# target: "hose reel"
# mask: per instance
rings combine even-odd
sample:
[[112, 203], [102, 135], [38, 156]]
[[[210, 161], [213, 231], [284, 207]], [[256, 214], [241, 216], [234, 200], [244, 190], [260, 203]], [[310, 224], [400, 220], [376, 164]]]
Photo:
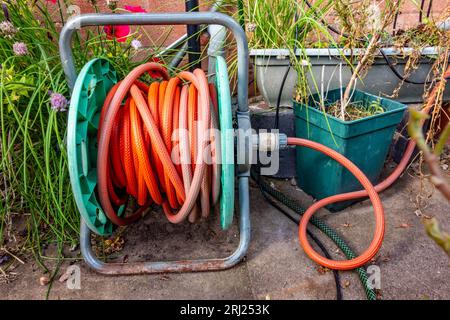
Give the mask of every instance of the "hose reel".
[[[141, 25], [182, 24], [221, 24], [231, 30], [236, 38], [238, 50], [238, 111], [236, 116], [239, 127], [245, 133], [238, 138], [243, 144], [249, 144], [251, 139], [247, 100], [248, 66], [248, 51], [245, 33], [235, 21], [225, 14], [209, 13], [135, 14], [81, 15], [69, 21], [61, 31], [60, 46], [61, 58], [72, 93], [68, 123], [68, 151], [71, 182], [77, 206], [82, 217], [80, 240], [80, 247], [86, 263], [98, 272], [106, 274], [128, 274], [216, 270], [228, 268], [239, 262], [244, 256], [248, 248], [250, 236], [248, 182], [250, 163], [242, 163], [237, 168], [239, 187], [239, 218], [240, 240], [239, 245], [235, 252], [226, 258], [117, 264], [105, 263], [99, 260], [92, 251], [90, 239], [91, 232], [104, 236], [112, 234], [119, 221], [133, 220], [126, 216], [126, 203], [115, 203], [114, 208], [115, 218], [105, 203], [105, 190], [110, 188], [104, 174], [113, 167], [103, 151], [108, 143], [102, 143], [111, 133], [108, 128], [108, 120], [114, 118], [109, 109], [104, 116], [101, 111], [106, 109], [104, 103], [112, 91], [117, 90], [116, 95], [125, 91], [134, 95], [139, 112], [143, 112], [136, 95], [144, 94], [149, 88], [144, 84], [136, 82], [139, 74], [124, 88], [127, 78], [120, 82], [112, 65], [105, 59], [94, 59], [87, 63], [77, 76], [74, 66], [71, 45], [71, 39], [76, 28], [86, 26], [128, 24]], [[231, 101], [226, 62], [222, 57], [216, 57], [216, 84], [211, 88], [217, 88], [217, 99], [220, 127], [224, 129], [218, 138], [223, 149], [220, 173], [220, 226], [225, 230], [231, 226], [234, 212], [234, 193], [235, 173], [234, 156], [234, 139], [232, 124]], [[145, 128], [140, 138], [145, 138], [149, 133], [152, 144], [160, 140], [165, 127], [160, 130], [149, 130], [148, 123], [142, 117], [141, 121]], [[192, 86], [197, 80], [186, 72], [182, 73], [178, 77], [190, 82]], [[165, 184], [163, 189], [167, 192], [170, 180], [158, 177], [160, 185]], [[134, 213], [133, 217], [140, 217], [147, 206], [143, 205]], [[122, 104], [123, 97], [112, 95], [115, 100]], [[177, 193], [179, 205], [183, 204], [183, 198]], [[175, 207], [177, 205], [166, 201], [163, 205]], [[194, 180], [198, 164], [193, 164]], [[179, 78], [173, 78], [167, 81], [178, 82]], [[193, 73], [199, 76], [203, 73], [198, 70]], [[160, 201], [153, 197], [150, 202]], [[139, 164], [134, 162], [134, 168], [138, 168]], [[162, 154], [167, 158], [166, 150]], [[144, 69], [145, 65], [136, 68]], [[168, 83], [163, 81], [167, 89]], [[153, 68], [156, 63], [150, 63]]]

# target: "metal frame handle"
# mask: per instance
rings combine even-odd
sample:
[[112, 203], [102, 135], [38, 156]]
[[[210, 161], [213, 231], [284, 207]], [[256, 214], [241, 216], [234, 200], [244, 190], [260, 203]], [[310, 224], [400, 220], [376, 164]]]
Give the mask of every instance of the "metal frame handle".
[[[250, 125], [248, 103], [248, 46], [245, 32], [237, 22], [225, 14], [210, 12], [202, 12], [200, 13], [174, 13], [154, 14], [150, 13], [128, 14], [84, 14], [71, 19], [66, 23], [61, 32], [59, 46], [62, 64], [70, 90], [72, 90], [77, 77], [72, 50], [72, 38], [77, 29], [88, 26], [119, 25], [123, 24], [132, 25], [187, 25], [210, 24], [222, 25], [231, 30], [236, 40], [238, 55], [238, 110], [237, 114], [239, 127], [248, 133], [243, 136], [245, 144], [250, 144]], [[80, 248], [86, 263], [99, 273], [114, 275], [164, 273], [165, 272], [187, 272], [220, 270], [230, 268], [242, 260], [248, 250], [250, 239], [249, 194], [249, 174], [250, 164], [239, 165], [239, 207], [240, 213], [239, 217], [240, 239], [238, 248], [229, 256], [225, 258], [152, 262], [120, 263], [104, 263], [97, 258], [92, 250], [91, 243], [91, 232], [83, 220], [81, 221], [80, 236]]]

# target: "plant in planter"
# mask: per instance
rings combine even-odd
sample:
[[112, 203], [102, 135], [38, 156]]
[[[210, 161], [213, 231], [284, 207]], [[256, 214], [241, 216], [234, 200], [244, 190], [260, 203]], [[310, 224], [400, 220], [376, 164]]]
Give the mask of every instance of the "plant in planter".
[[[376, 183], [383, 167], [395, 129], [401, 120], [406, 106], [400, 103], [355, 89], [356, 80], [367, 71], [373, 61], [374, 54], [384, 30], [391, 22], [394, 16], [393, 8], [397, 5], [397, 1], [386, 1], [386, 7], [379, 15], [378, 23], [373, 26], [370, 39], [366, 49], [361, 56], [346, 87], [327, 91], [321, 86], [320, 92], [312, 95], [304, 102], [295, 102], [294, 106], [296, 118], [296, 131], [297, 137], [314, 140], [338, 151], [357, 165], [368, 177], [372, 182]], [[297, 148], [297, 171], [299, 185], [303, 190], [316, 198], [321, 199], [336, 194], [354, 191], [360, 189], [360, 183], [337, 163], [325, 156], [313, 150]], [[351, 203], [347, 202], [332, 205], [329, 209], [338, 210], [344, 208]], [[361, 10], [367, 10], [366, 6]]]
[[[282, 98], [278, 99], [281, 83], [285, 81], [290, 83], [296, 79], [298, 74], [300, 78], [306, 79], [307, 68], [295, 68], [296, 73], [290, 69], [303, 63], [307, 66], [307, 56], [305, 52], [307, 45], [307, 39], [314, 35], [317, 45], [327, 46], [335, 43], [333, 37], [317, 17], [322, 17], [332, 8], [332, 1], [328, 0], [315, 1], [310, 7], [300, 0], [275, 0], [271, 1], [251, 0], [244, 0], [243, 5], [243, 12], [247, 36], [249, 41], [250, 55], [253, 59], [256, 81], [260, 92], [269, 106], [274, 107], [280, 104], [284, 106], [290, 105], [294, 90], [293, 86], [285, 86], [281, 93]], [[306, 85], [302, 89], [307, 92], [306, 81], [300, 81]]]
[[[360, 82], [358, 88], [390, 97], [405, 102], [415, 102], [419, 103], [428, 96], [430, 90], [441, 77], [441, 73], [447, 68], [450, 44], [450, 33], [444, 22], [449, 21], [450, 13], [450, 8], [442, 13], [434, 21], [432, 18], [420, 19], [420, 23], [415, 27], [405, 30], [395, 28], [397, 15], [395, 15], [393, 25], [393, 34], [384, 31], [380, 37], [379, 54], [384, 55], [384, 59], [376, 57], [373, 65]], [[440, 107], [442, 100], [450, 100], [450, 91], [448, 87], [442, 89], [431, 115], [430, 128], [437, 127], [443, 114]], [[397, 161], [407, 139], [406, 130], [402, 130], [401, 134], [397, 137], [398, 141], [394, 147], [393, 158]], [[340, 42], [345, 46], [355, 45], [354, 40], [343, 36]], [[390, 63], [383, 73], [376, 71], [381, 70], [381, 63]], [[375, 90], [377, 82], [385, 82], [383, 86]], [[342, 33], [352, 33], [349, 29], [344, 26]], [[341, 26], [344, 19], [345, 15], [340, 15]], [[409, 0], [403, 0], [400, 4], [406, 4]], [[388, 52], [393, 52], [396, 56], [389, 56]], [[404, 117], [403, 122], [407, 123], [407, 117]], [[359, 46], [365, 45], [363, 43], [355, 43]], [[431, 54], [425, 58], [424, 54]], [[366, 28], [366, 33], [371, 33]], [[432, 134], [430, 130], [429, 138]]]
[[[320, 23], [337, 38], [329, 40], [329, 32], [320, 32], [324, 29], [318, 28], [302, 39], [302, 44], [296, 52], [298, 61], [309, 65], [305, 68], [294, 64], [295, 70], [299, 75], [299, 81], [293, 69], [287, 76], [281, 98], [281, 106], [290, 105], [290, 95], [296, 85], [299, 99], [309, 97], [305, 88], [311, 88], [310, 93], [318, 93], [322, 71], [327, 77], [327, 87], [334, 89], [349, 81], [353, 71], [369, 43], [371, 31], [368, 27], [373, 24], [370, 20], [381, 21], [377, 18], [382, 12], [373, 5], [373, 1], [340, 1], [332, 1], [332, 7], [316, 12], [316, 16], [312, 15], [314, 11], [308, 11], [312, 19]], [[407, 30], [401, 30], [394, 27], [396, 31], [392, 34], [385, 29], [382, 33], [379, 48], [373, 56], [373, 65], [364, 77], [356, 83], [357, 88], [373, 94], [390, 96], [404, 103], [419, 103], [423, 101], [424, 85], [430, 76], [445, 45], [443, 38], [445, 24], [449, 11], [434, 21], [431, 17], [418, 26]], [[255, 63], [260, 67], [256, 69], [256, 80], [259, 90], [271, 106], [275, 106], [280, 87], [279, 83], [290, 61], [295, 61], [291, 55], [290, 59], [280, 59], [280, 51], [255, 49], [250, 52], [255, 56]], [[394, 15], [394, 26], [400, 5], [405, 4], [414, 0], [403, 0], [390, 10]], [[306, 4], [313, 7], [310, 0], [299, 0], [299, 5]], [[450, 98], [450, 87], [445, 92], [446, 99]], [[365, 9], [370, 13], [356, 13]], [[286, 51], [281, 53], [286, 57], [290, 54]], [[338, 5], [345, 2], [346, 6]]]
[[[357, 165], [373, 183], [377, 182], [382, 169], [396, 128], [403, 116], [406, 106], [400, 103], [363, 92], [356, 89], [353, 94], [350, 101], [351, 105], [354, 110], [352, 114], [353, 120], [342, 120], [323, 111], [322, 107], [326, 110], [340, 102], [341, 90], [337, 89], [328, 92], [327, 102], [323, 105], [317, 102], [321, 100], [318, 94], [311, 96], [307, 104], [295, 102], [294, 109], [296, 120], [296, 136], [316, 141], [341, 153]], [[321, 199], [336, 194], [358, 190], [361, 188], [359, 182], [344, 168], [331, 159], [313, 150], [302, 148], [297, 148], [297, 177], [299, 186], [306, 192], [316, 198]], [[334, 204], [330, 209], [339, 210], [344, 208], [351, 203]], [[361, 118], [355, 119], [357, 113]]]
[[[448, 20], [450, 14], [448, 10], [435, 20], [430, 15], [432, 3], [429, 4], [427, 18], [422, 19], [422, 11], [418, 8], [419, 21], [417, 26], [405, 30], [396, 28], [401, 8], [409, 3], [417, 5], [415, 0], [383, 1], [383, 14], [376, 3], [368, 0], [356, 3], [346, 0], [336, 0], [334, 8], [340, 27], [338, 40], [342, 48], [367, 48], [363, 53], [367, 51], [372, 39], [373, 27], [377, 25], [384, 31], [379, 34], [378, 50], [374, 50], [374, 66], [368, 73], [361, 76], [362, 80], [359, 84], [358, 88], [374, 94], [383, 94], [407, 103], [421, 103], [424, 91], [424, 87], [439, 63], [442, 50], [448, 46], [444, 21]], [[388, 32], [388, 26], [383, 27], [381, 18], [386, 16], [386, 13], [390, 14], [393, 32]], [[361, 56], [361, 50], [351, 50], [349, 54], [351, 58]], [[385, 78], [381, 73], [383, 67]], [[447, 91], [447, 97], [449, 97], [450, 91]], [[375, 85], [379, 83], [385, 85]]]
[[[294, 71], [306, 57], [302, 54], [296, 56], [295, 51], [302, 52], [306, 46], [304, 41], [312, 34], [316, 34], [319, 41], [327, 41], [327, 46], [330, 41], [334, 41], [331, 35], [323, 25], [316, 18], [317, 14], [326, 12], [331, 6], [331, 0], [323, 0], [315, 1], [311, 9], [303, 2], [296, 0], [275, 0], [271, 1], [253, 0], [240, 0], [242, 17], [245, 27], [254, 66], [254, 76], [260, 92], [264, 98], [267, 107], [253, 112], [251, 117], [252, 125], [255, 129], [267, 129], [280, 128], [281, 132], [292, 136], [295, 134], [292, 101], [294, 90], [292, 86], [283, 90], [282, 97], [278, 97], [283, 77], [292, 78], [297, 78], [297, 73], [302, 77], [306, 77], [306, 68], [300, 68], [299, 73]], [[290, 149], [280, 150], [280, 169], [275, 176], [281, 178], [290, 178], [295, 176], [295, 149]], [[289, 109], [284, 109], [279, 116], [269, 108], [277, 105], [289, 106]], [[304, 92], [308, 91], [305, 80]], [[231, 60], [229, 65], [235, 65]]]
[[[362, 9], [356, 12], [361, 12], [356, 19], [353, 20], [370, 26], [370, 39], [366, 48], [354, 70], [352, 75], [344, 91], [341, 95], [339, 102], [335, 102], [339, 105], [341, 120], [346, 120], [346, 114], [352, 120], [353, 115], [346, 112], [351, 102], [351, 95], [356, 83], [357, 79], [363, 76], [374, 61], [374, 55], [380, 44], [379, 41], [386, 27], [390, 25], [393, 20], [400, 1], [400, 0], [385, 1], [385, 7], [382, 13], [377, 5], [368, 6], [369, 1], [367, 0], [362, 2]], [[357, 32], [361, 29], [360, 25], [356, 24], [347, 26], [354, 36], [349, 37], [353, 39], [360, 34]], [[340, 7], [350, 6], [349, 0], [336, 0], [335, 3], [336, 10], [345, 10]], [[382, 108], [372, 108], [374, 101], [371, 101], [370, 108], [365, 110], [370, 110], [379, 113]], [[352, 108], [356, 113], [355, 117], [360, 117], [359, 106]], [[334, 109], [331, 106], [330, 110]]]

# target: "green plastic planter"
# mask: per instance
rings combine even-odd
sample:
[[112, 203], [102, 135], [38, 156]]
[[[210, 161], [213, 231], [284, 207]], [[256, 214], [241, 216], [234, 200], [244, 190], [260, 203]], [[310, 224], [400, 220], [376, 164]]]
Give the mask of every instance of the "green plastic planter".
[[[372, 102], [378, 100], [385, 112], [380, 114], [352, 121], [343, 121], [330, 115], [325, 115], [324, 111], [319, 109], [315, 101], [320, 101], [316, 94], [310, 97], [308, 106], [294, 102], [296, 133], [297, 137], [312, 140], [334, 149], [349, 159], [363, 171], [374, 185], [378, 182], [396, 127], [401, 121], [406, 105], [356, 90], [351, 101], [362, 101], [364, 106], [368, 106]], [[362, 189], [360, 184], [349, 171], [330, 158], [316, 151], [302, 147], [297, 147], [297, 175], [298, 185], [307, 193], [317, 199], [321, 199], [333, 195]], [[340, 89], [329, 91], [325, 105], [330, 104], [340, 99]], [[340, 211], [356, 201], [348, 201], [331, 205], [327, 208], [333, 211]]]

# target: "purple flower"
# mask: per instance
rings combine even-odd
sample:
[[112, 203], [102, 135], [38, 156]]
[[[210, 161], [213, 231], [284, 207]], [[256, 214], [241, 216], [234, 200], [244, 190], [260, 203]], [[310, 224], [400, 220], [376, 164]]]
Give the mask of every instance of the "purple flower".
[[63, 112], [67, 111], [68, 100], [65, 97], [65, 96], [59, 93], [50, 92], [49, 90], [50, 98], [51, 109], [57, 112]]
[[9, 261], [10, 260], [10, 256], [6, 254], [2, 254], [1, 256], [0, 254], [0, 265], [1, 265]]
[[5, 19], [8, 21], [10, 21], [9, 11], [7, 5], [4, 3], [2, 3], [2, 7], [4, 14]]
[[15, 42], [13, 45], [13, 51], [15, 55], [19, 56], [23, 56], [28, 54], [28, 49], [26, 44], [22, 42]]
[[0, 33], [3, 37], [7, 38], [11, 38], [16, 34], [17, 30], [14, 26], [10, 21], [4, 21], [0, 22]]
[[142, 44], [139, 40], [135, 39], [131, 41], [131, 46], [136, 50], [140, 49], [142, 46]]

